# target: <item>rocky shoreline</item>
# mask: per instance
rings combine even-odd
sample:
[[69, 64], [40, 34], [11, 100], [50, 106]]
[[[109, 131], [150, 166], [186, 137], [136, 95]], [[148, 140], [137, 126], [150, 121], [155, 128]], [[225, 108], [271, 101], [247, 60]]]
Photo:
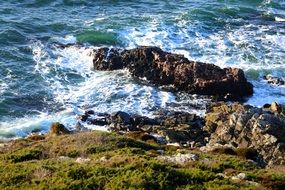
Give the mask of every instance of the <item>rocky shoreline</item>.
[[[137, 115], [132, 115], [121, 111], [114, 113], [97, 113], [92, 110], [88, 110], [84, 115], [80, 116], [78, 123], [76, 127], [78, 131], [86, 130], [81, 123], [86, 123], [90, 125], [106, 126], [111, 131], [119, 133], [130, 133], [135, 136], [139, 136], [143, 139], [152, 139], [159, 143], [170, 143], [185, 147], [199, 148], [204, 151], [213, 151], [216, 149], [231, 149], [234, 151], [238, 149], [248, 149], [255, 153], [250, 157], [261, 166], [285, 165], [284, 153], [285, 147], [285, 110], [284, 105], [280, 105], [274, 102], [272, 105], [266, 105], [262, 108], [253, 107], [240, 103], [220, 102], [214, 101], [206, 106], [208, 107], [204, 117], [199, 116], [185, 112], [165, 112], [153, 118]], [[216, 97], [216, 100], [241, 100], [253, 94], [253, 85], [246, 80], [243, 70], [236, 68], [228, 68], [222, 69], [215, 65], [191, 61], [186, 58], [182, 55], [166, 52], [157, 47], [143, 46], [128, 50], [116, 48], [101, 48], [92, 50], [93, 64], [93, 68], [97, 70], [110, 71], [121, 69], [128, 69], [132, 76], [139, 79], [145, 79], [154, 85], [161, 86], [167, 86], [168, 90], [181, 91], [203, 95], [210, 95]], [[276, 79], [271, 76], [264, 77], [270, 84], [273, 79], [279, 83], [282, 79]]]
[[[140, 79], [144, 78], [152, 84], [159, 86], [166, 86], [170, 90], [217, 97], [207, 107], [205, 115], [201, 116], [186, 112], [177, 112], [165, 110], [151, 118], [140, 115], [135, 115], [120, 111], [113, 113], [98, 113], [93, 110], [88, 110], [82, 115], [78, 116], [78, 122], [73, 131], [58, 123], [53, 123], [50, 128], [50, 132], [45, 135], [33, 134], [27, 138], [0, 144], [0, 152], [5, 155], [0, 163], [21, 163], [36, 160], [41, 163], [47, 160], [57, 163], [68, 162], [72, 168], [75, 161], [78, 164], [88, 164], [92, 163], [96, 171], [101, 163], [109, 163], [112, 158], [126, 157], [123, 163], [127, 165], [131, 162], [137, 163], [143, 161], [147, 165], [151, 162], [162, 162], [168, 166], [160, 166], [176, 171], [175, 167], [190, 169], [191, 173], [193, 168], [202, 172], [203, 168], [207, 170], [207, 175], [211, 172], [212, 178], [201, 178], [202, 181], [193, 181], [201, 187], [205, 180], [208, 184], [212, 180], [226, 180], [228, 184], [240, 186], [251, 189], [267, 187], [271, 189], [277, 189], [285, 187], [283, 172], [285, 163], [285, 105], [279, 105], [278, 103], [266, 104], [261, 108], [255, 107], [238, 102], [217, 101], [217, 99], [228, 100], [241, 100], [253, 94], [253, 85], [247, 81], [242, 70], [235, 68], [228, 68], [222, 69], [214, 65], [190, 61], [181, 55], [165, 52], [156, 47], [140, 47], [130, 50], [125, 50], [114, 48], [102, 48], [93, 50], [93, 65], [96, 70], [110, 71], [120, 69], [128, 69], [133, 77]], [[262, 181], [264, 177], [249, 177], [251, 168], [260, 169], [280, 168], [282, 179], [276, 180], [272, 178]], [[86, 125], [104, 126], [112, 133], [106, 134], [96, 134], [84, 127]], [[84, 180], [96, 174], [84, 167], [84, 174], [80, 169], [73, 174], [73, 181], [79, 180], [82, 173]], [[270, 77], [264, 77], [270, 83], [283, 84], [281, 80]], [[42, 169], [49, 172], [44, 178], [48, 178], [58, 171], [51, 169]], [[105, 178], [105, 173], [100, 173], [104, 179], [104, 187], [113, 181]], [[118, 170], [117, 165], [122, 163], [116, 161], [113, 167], [113, 160], [110, 168]], [[174, 173], [175, 175], [188, 179], [190, 175]], [[185, 186], [190, 184], [180, 181], [170, 187], [174, 187], [180, 183]], [[110, 175], [120, 176], [122, 174], [116, 172]], [[31, 174], [27, 174], [25, 178], [31, 178]], [[0, 179], [0, 184], [7, 184]], [[198, 164], [197, 168], [191, 165], [194, 164]], [[233, 158], [234, 162], [228, 163]], [[171, 150], [179, 150], [178, 153]], [[256, 183], [259, 179], [262, 183]], [[24, 183], [21, 179], [19, 183]], [[117, 154], [118, 150], [122, 151]], [[61, 165], [59, 167], [64, 170]]]
[[[64, 134], [77, 132], [88, 131], [84, 124], [99, 126], [105, 126], [109, 131], [121, 134], [128, 134], [144, 141], [152, 140], [160, 144], [170, 144], [181, 147], [197, 148], [204, 152], [227, 151], [231, 154], [236, 154], [239, 150], [248, 151], [249, 158], [256, 162], [261, 167], [271, 167], [285, 164], [285, 106], [275, 103], [267, 104], [260, 108], [242, 104], [241, 101], [245, 98], [253, 94], [253, 85], [247, 81], [243, 71], [237, 68], [226, 68], [222, 69], [212, 64], [202, 63], [189, 60], [182, 55], [166, 52], [157, 47], [146, 46], [143, 46], [132, 49], [106, 48], [92, 49], [93, 69], [103, 71], [111, 71], [121, 69], [128, 69], [131, 75], [136, 78], [146, 80], [152, 85], [161, 86], [166, 86], [168, 90], [177, 91], [183, 91], [191, 94], [193, 93], [212, 97], [212, 102], [208, 102], [206, 114], [203, 117], [186, 112], [172, 112], [165, 110], [152, 118], [139, 115], [134, 115], [121, 111], [113, 113], [97, 113], [92, 110], [87, 110], [84, 115], [79, 116], [77, 124], [74, 131], [70, 131], [60, 124], [51, 125], [51, 133], [57, 134]], [[281, 79], [268, 75], [263, 78], [271, 84], [283, 84]], [[217, 100], [239, 100], [240, 103], [225, 102]], [[63, 46], [59, 48], [70, 48]]]
[[[96, 113], [90, 110], [80, 117], [81, 121], [93, 125], [105, 126], [111, 131], [119, 133], [127, 133], [139, 137], [143, 140], [147, 140], [152, 139], [158, 143], [163, 144], [171, 143], [183, 147], [199, 148], [203, 151], [211, 152], [217, 149], [232, 149], [232, 152], [243, 149], [247, 149], [253, 153], [249, 158], [255, 161], [261, 166], [266, 166], [270, 167], [276, 165], [285, 165], [285, 116], [285, 105], [280, 105], [275, 102], [271, 104], [267, 104], [262, 108], [253, 107], [248, 105], [244, 105], [240, 103], [233, 103], [217, 102], [209, 107], [204, 118], [194, 114], [179, 112], [170, 113], [153, 118], [136, 115], [132, 116], [124, 112], [117, 112], [112, 114], [102, 113]], [[78, 130], [84, 130], [84, 128], [80, 128], [81, 124], [78, 124]]]

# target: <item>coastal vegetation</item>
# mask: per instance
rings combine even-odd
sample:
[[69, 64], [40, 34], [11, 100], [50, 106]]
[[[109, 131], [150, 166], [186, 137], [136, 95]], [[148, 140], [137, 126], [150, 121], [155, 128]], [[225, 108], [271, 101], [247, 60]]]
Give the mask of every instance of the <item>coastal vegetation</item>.
[[220, 150], [206, 153], [194, 148], [185, 148], [168, 145], [163, 145], [156, 143], [152, 140], [147, 140], [143, 141], [140, 137], [126, 134], [122, 135], [115, 133], [110, 133], [94, 131], [89, 131], [70, 134], [63, 134], [59, 135], [50, 133], [46, 135], [32, 135], [24, 139], [18, 139], [13, 141], [0, 143], [0, 189], [213, 189], [281, 189], [285, 187], [285, 172], [284, 167], [267, 169], [257, 166], [255, 162], [248, 160], [242, 152], [234, 155], [232, 151]]

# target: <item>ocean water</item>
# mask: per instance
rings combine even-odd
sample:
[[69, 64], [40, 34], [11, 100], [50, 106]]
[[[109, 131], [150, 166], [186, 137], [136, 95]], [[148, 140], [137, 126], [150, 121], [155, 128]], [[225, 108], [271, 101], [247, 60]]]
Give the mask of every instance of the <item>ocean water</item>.
[[[161, 110], [167, 110], [186, 111], [200, 114], [204, 113], [207, 100], [201, 97], [184, 93], [173, 93], [133, 80], [126, 70], [110, 72], [92, 71], [92, 59], [89, 48], [108, 47], [132, 48], [141, 45], [151, 45], [160, 47], [164, 50], [182, 54], [190, 59], [215, 64], [221, 67], [236, 67], [244, 69], [248, 80], [254, 84], [254, 95], [248, 98], [247, 103], [258, 106], [275, 101], [285, 104], [285, 87], [270, 85], [262, 79], [263, 75], [270, 74], [281, 77], [285, 77], [285, 0], [215, 0], [211, 1], [193, 0], [179, 0], [175, 1], [149, 0], [98, 0], [94, 1], [78, 0], [9, 0], [0, 2], [0, 139], [10, 139], [25, 136], [35, 131], [46, 132], [51, 122], [58, 121], [72, 129], [77, 122], [78, 115], [89, 109], [93, 109], [99, 112], [114, 112], [120, 110], [149, 116], [153, 116]], [[59, 44], [75, 44], [80, 46], [74, 46], [64, 49], [58, 48]], [[87, 126], [96, 129], [100, 128], [96, 126]]]

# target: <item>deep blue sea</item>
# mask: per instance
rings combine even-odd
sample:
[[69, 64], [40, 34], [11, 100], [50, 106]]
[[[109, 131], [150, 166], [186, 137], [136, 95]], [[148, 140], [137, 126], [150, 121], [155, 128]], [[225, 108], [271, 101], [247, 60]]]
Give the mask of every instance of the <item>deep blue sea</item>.
[[[143, 45], [159, 46], [164, 50], [182, 54], [192, 60], [216, 64], [221, 67], [236, 67], [244, 69], [247, 77], [254, 85], [254, 95], [248, 99], [246, 103], [258, 106], [275, 101], [285, 104], [285, 87], [270, 85], [262, 79], [263, 75], [270, 74], [281, 77], [285, 77], [285, 0], [215, 0], [211, 1], [197, 0], [93, 0], [1, 0], [0, 5], [0, 139], [7, 139], [25, 136], [34, 131], [46, 132], [51, 122], [58, 121], [71, 128], [76, 124], [78, 116], [88, 109], [93, 109], [99, 112], [113, 112], [121, 110], [134, 113], [151, 116], [159, 110], [172, 110], [185, 111], [203, 114], [205, 109], [205, 99], [183, 93], [174, 94], [145, 84], [139, 84], [130, 77], [128, 71], [102, 72], [91, 70], [92, 58], [90, 54], [90, 48], [106, 47], [114, 47], [131, 48]], [[57, 48], [58, 44], [80, 44], [64, 49]]]

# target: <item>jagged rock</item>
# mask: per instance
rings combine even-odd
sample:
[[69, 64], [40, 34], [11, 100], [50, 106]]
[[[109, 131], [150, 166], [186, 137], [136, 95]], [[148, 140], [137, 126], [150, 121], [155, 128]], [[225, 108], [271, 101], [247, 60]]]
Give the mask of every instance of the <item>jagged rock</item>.
[[103, 126], [108, 125], [109, 124], [106, 119], [107, 118], [97, 118], [90, 120], [90, 122], [89, 123], [94, 125]]
[[194, 147], [199, 147], [205, 144], [205, 137], [209, 135], [201, 129], [204, 122], [202, 118], [193, 114], [181, 112], [166, 113], [156, 117], [157, 118], [149, 118], [145, 116], [133, 115], [133, 116], [125, 112], [120, 111], [111, 115], [107, 114], [93, 113], [96, 115], [88, 115], [87, 113], [83, 116], [87, 116], [86, 121], [88, 124], [101, 125], [106, 125], [107, 128], [112, 131], [121, 132], [125, 133], [126, 132], [132, 136], [137, 137], [141, 136], [142, 139], [146, 140], [156, 140], [155, 134], [160, 135], [171, 143], [180, 143], [178, 144]]
[[217, 144], [228, 145], [234, 148], [255, 149], [260, 157], [255, 157], [260, 164], [264, 163], [270, 165], [281, 164], [285, 164], [285, 150], [284, 146], [285, 142], [285, 117], [280, 111], [278, 104], [274, 103], [270, 106], [270, 110], [268, 112], [268, 106], [264, 106], [267, 108], [259, 108], [241, 104], [239, 103], [229, 104], [221, 103], [217, 103], [209, 108], [206, 113], [204, 130], [209, 132], [211, 134], [207, 146], [212, 147]]
[[95, 69], [100, 70], [116, 70], [124, 68], [124, 67], [121, 54], [121, 50], [113, 48], [109, 49], [110, 48], [99, 48], [101, 49], [94, 50], [94, 55], [93, 64]]
[[231, 179], [232, 180], [238, 182], [246, 179], [246, 177], [247, 177], [245, 173], [240, 173], [236, 176], [232, 176]]
[[136, 115], [132, 117], [132, 124], [136, 126], [154, 125], [159, 125], [160, 123], [161, 122], [156, 119], [153, 119], [143, 116]]
[[265, 81], [266, 80], [269, 84], [280, 85], [285, 85], [285, 79], [280, 77], [276, 77], [269, 74], [270, 75], [267, 75], [263, 77]]
[[89, 114], [86, 114], [86, 113], [80, 117], [80, 120], [84, 122], [87, 121], [88, 117], [89, 119]]
[[57, 135], [68, 134], [72, 132], [68, 130], [64, 125], [57, 122], [54, 122], [53, 124], [52, 122], [49, 133], [52, 135]]
[[111, 117], [111, 121], [112, 123], [125, 124], [125, 125], [127, 124], [131, 124], [132, 120], [131, 116], [127, 113], [125, 112], [119, 111], [117, 112], [113, 115]]
[[190, 93], [206, 95], [226, 95], [230, 98], [240, 98], [254, 94], [253, 93], [253, 85], [247, 81], [242, 70], [237, 68], [226, 68], [222, 69], [219, 67], [212, 64], [201, 63], [201, 62], [190, 61], [182, 55], [165, 52], [157, 47], [146, 47], [144, 46], [128, 50], [124, 50], [113, 48], [103, 48], [94, 50], [93, 67], [98, 70], [113, 70], [127, 68], [130, 72], [132, 76], [139, 78], [145, 78], [155, 85], [172, 85], [175, 90], [179, 90], [186, 91]]
[[92, 160], [89, 158], [85, 158], [79, 157], [74, 161], [80, 164], [84, 164], [89, 162]]
[[85, 115], [94, 115], [96, 113], [92, 110], [89, 110], [85, 112]]
[[75, 126], [76, 127], [74, 127], [77, 132], [90, 131], [90, 129], [89, 129], [84, 126], [79, 122], [77, 122]]
[[169, 130], [162, 131], [162, 135], [165, 136], [167, 141], [171, 143], [180, 142], [187, 142], [185, 141], [189, 140], [188, 136], [186, 131], [177, 131], [173, 129], [167, 129]]

